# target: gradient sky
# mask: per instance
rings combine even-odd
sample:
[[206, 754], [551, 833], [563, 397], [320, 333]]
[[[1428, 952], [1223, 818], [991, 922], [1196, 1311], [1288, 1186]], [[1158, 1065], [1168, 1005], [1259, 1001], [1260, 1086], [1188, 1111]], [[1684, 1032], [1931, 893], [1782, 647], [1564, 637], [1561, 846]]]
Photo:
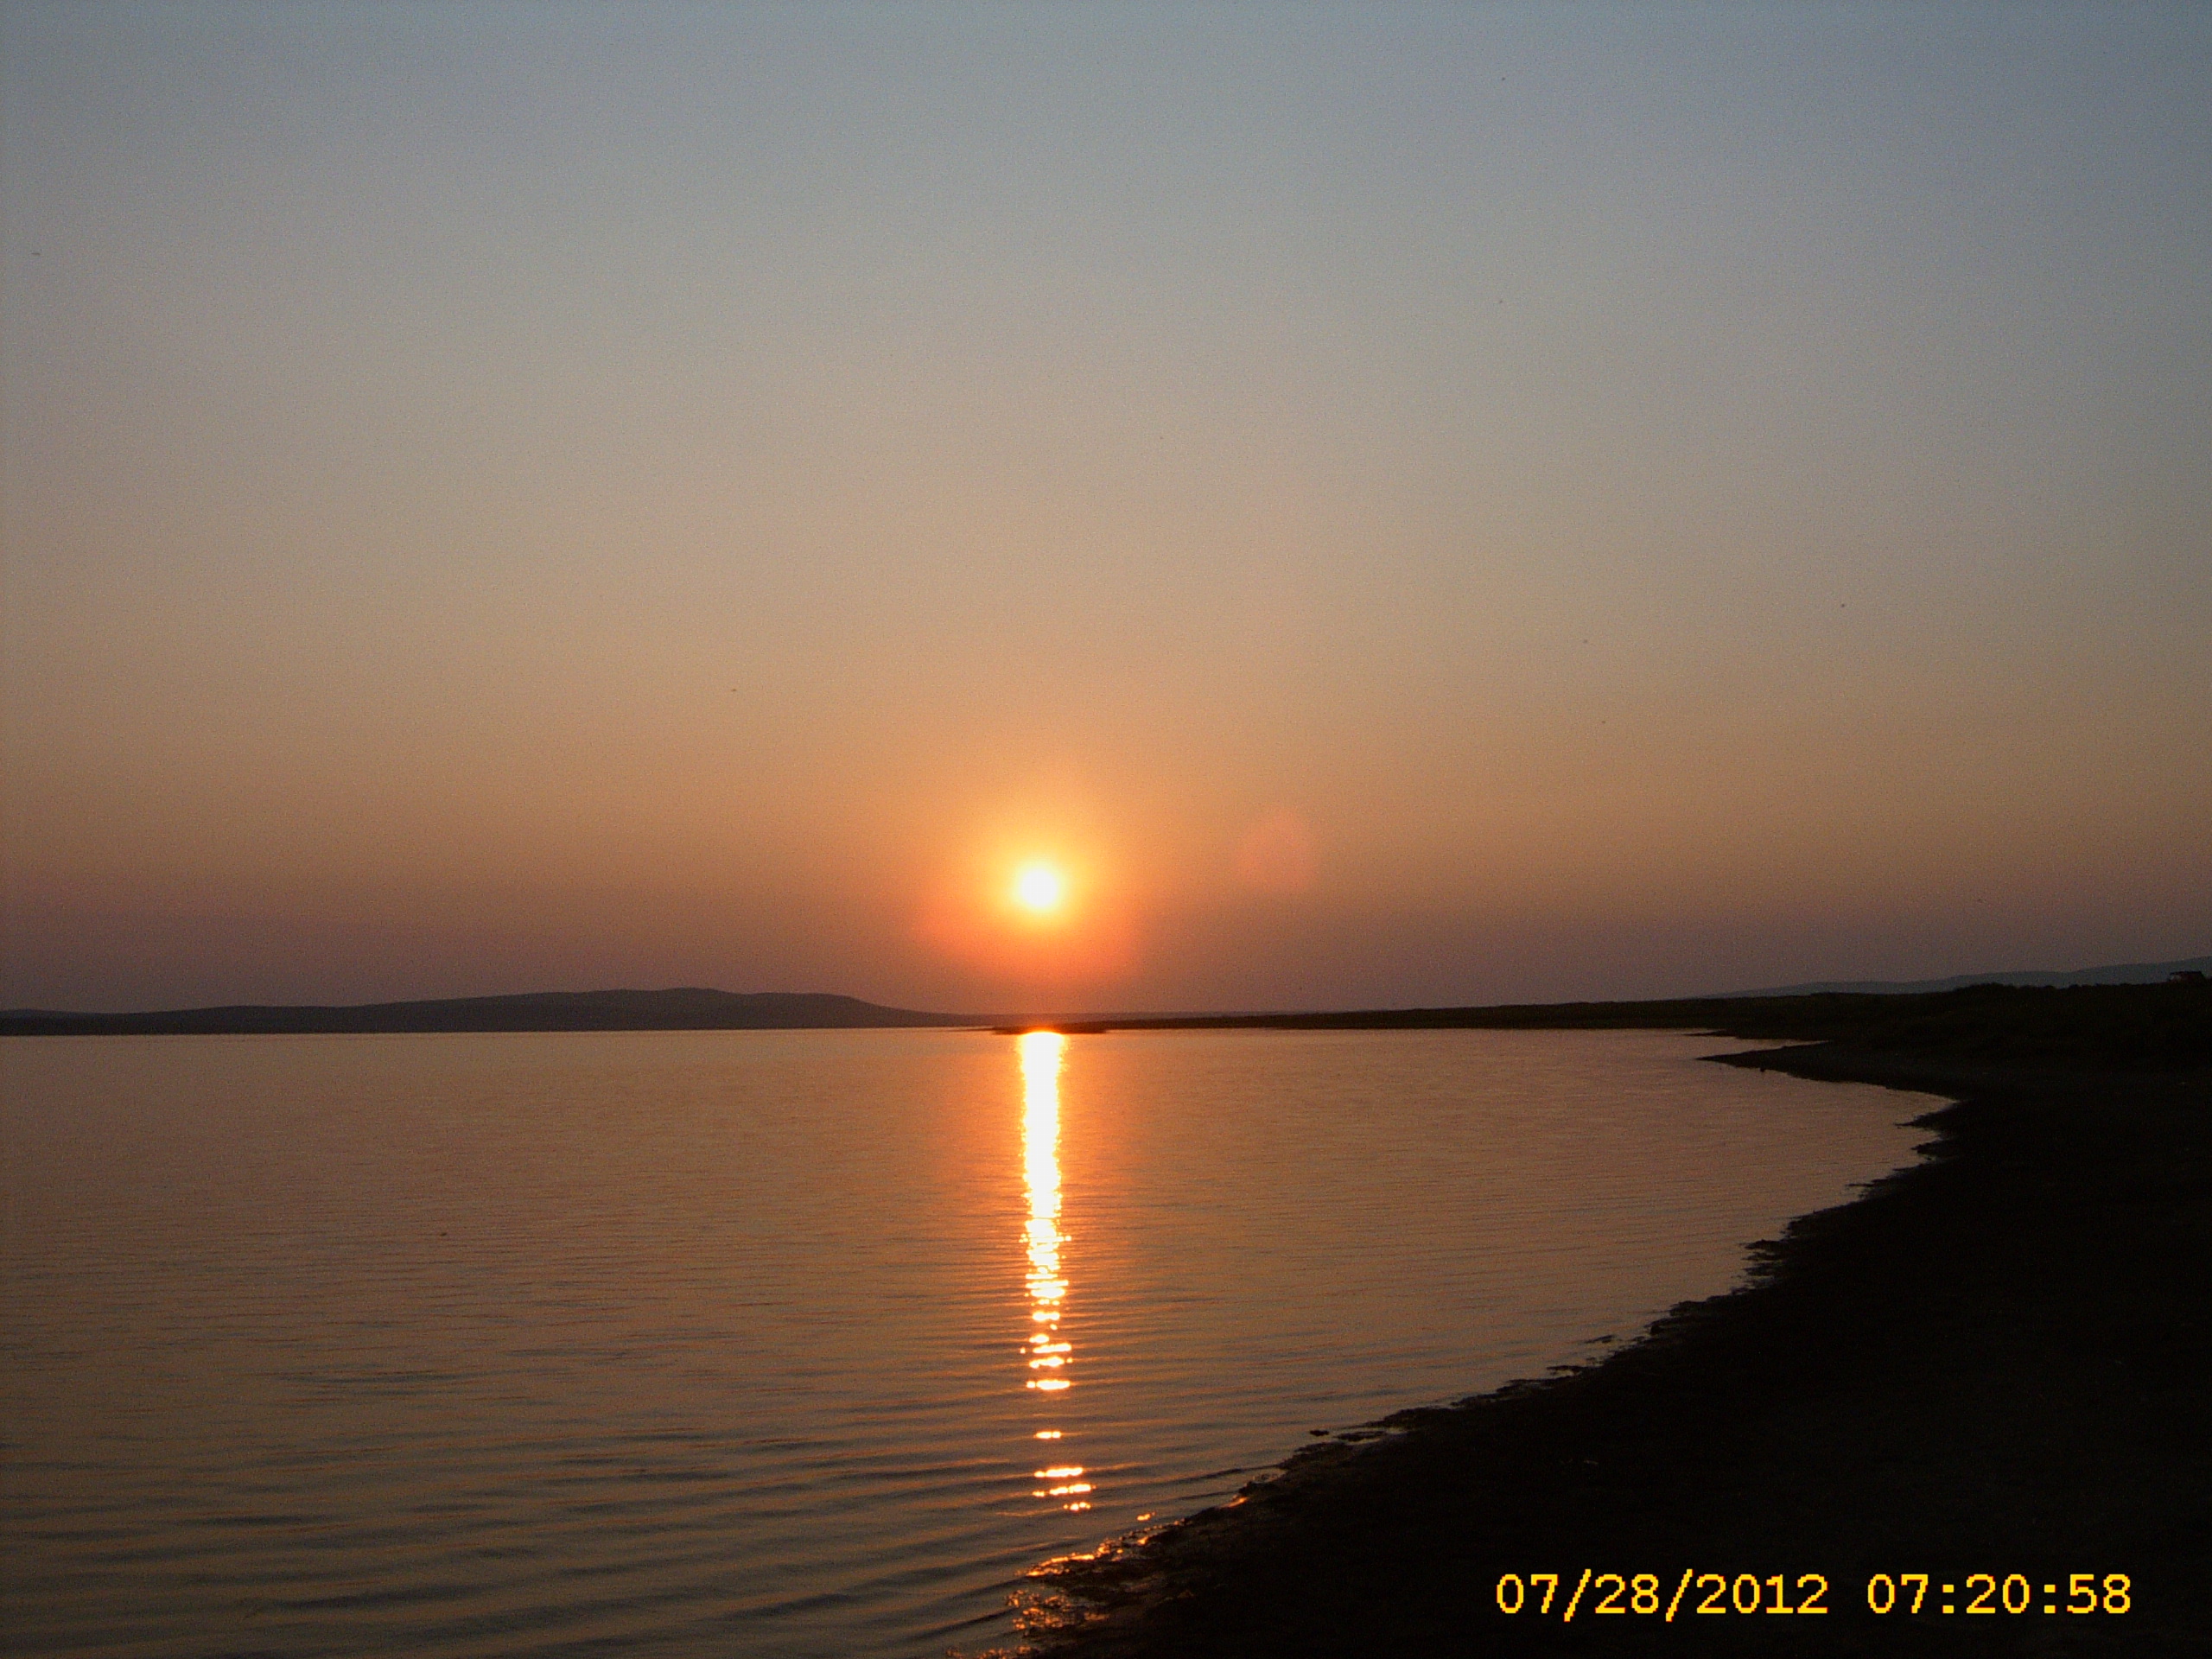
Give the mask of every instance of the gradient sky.
[[[941, 1009], [1338, 1006], [1641, 995], [2198, 955], [2212, 939], [2212, 7], [472, 5], [10, 5], [0, 16], [7, 1004], [95, 1008], [681, 984], [829, 990]], [[1001, 901], [1028, 856], [1058, 860], [1071, 884], [1061, 920], [1025, 929]]]

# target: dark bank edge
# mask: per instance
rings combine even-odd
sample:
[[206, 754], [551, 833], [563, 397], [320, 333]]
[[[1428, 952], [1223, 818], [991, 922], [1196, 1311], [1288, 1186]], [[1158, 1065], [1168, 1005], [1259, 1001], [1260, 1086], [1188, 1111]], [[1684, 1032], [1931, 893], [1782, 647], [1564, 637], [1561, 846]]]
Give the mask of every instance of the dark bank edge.
[[[1936, 1132], [1924, 1158], [1753, 1249], [1754, 1273], [1736, 1291], [1674, 1308], [1637, 1342], [1590, 1364], [1443, 1407], [1403, 1412], [1297, 1455], [1224, 1505], [1037, 1570], [1016, 1599], [1021, 1652], [1071, 1659], [1193, 1656], [1516, 1652], [1675, 1643], [1696, 1650], [1826, 1652], [2212, 1652], [2212, 1439], [2205, 1409], [2212, 1354], [2212, 986], [1972, 991], [1916, 996], [1769, 999], [1699, 1024], [1717, 1035], [1817, 1039], [1714, 1060], [1823, 1080], [1872, 1083], [1948, 1099], [1912, 1122]], [[1504, 1574], [1655, 1573], [1670, 1594], [1683, 1572], [1822, 1576], [1826, 1616], [1592, 1617], [1503, 1611]], [[2028, 1611], [1878, 1615], [1867, 1599], [1877, 1574], [1923, 1573], [1959, 1586], [1977, 1571], [2033, 1586]], [[2041, 1592], [2080, 1573], [2126, 1575], [2125, 1612], [2074, 1615]], [[1655, 1005], [1617, 1005], [1625, 1020], [1571, 1007], [1561, 1025], [1659, 1025]], [[1374, 1016], [1313, 1017], [1299, 1026], [1375, 1028]], [[1402, 1027], [1494, 1024], [1467, 1009]]]

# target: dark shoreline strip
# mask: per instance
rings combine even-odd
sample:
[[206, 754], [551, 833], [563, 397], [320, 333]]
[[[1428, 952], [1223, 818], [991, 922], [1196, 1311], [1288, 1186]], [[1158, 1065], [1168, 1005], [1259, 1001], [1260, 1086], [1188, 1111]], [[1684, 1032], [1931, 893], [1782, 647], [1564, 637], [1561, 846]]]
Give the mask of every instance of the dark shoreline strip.
[[139, 1013], [89, 1014], [23, 1009], [0, 1011], [0, 1036], [236, 1035], [359, 1035], [639, 1031], [970, 1027], [981, 1023], [975, 1018], [885, 1007], [841, 995], [810, 993], [729, 993], [699, 987], [654, 991], [611, 990], [580, 993], [545, 993], [340, 1006], [243, 1005]]
[[[1875, 1185], [1861, 1199], [1795, 1222], [1745, 1288], [1676, 1308], [1642, 1341], [1580, 1371], [1388, 1421], [1395, 1433], [1295, 1456], [1280, 1477], [1134, 1547], [1043, 1570], [1023, 1624], [1036, 1651], [1066, 1656], [1397, 1655], [1684, 1645], [1684, 1651], [1863, 1652], [2212, 1652], [2212, 1071], [2000, 1067], [1829, 1043], [1721, 1058], [1808, 1077], [1873, 1082], [1953, 1098], [1916, 1122], [1940, 1131], [1928, 1160]], [[1663, 1605], [1685, 1572], [1783, 1576], [1794, 1601], [1808, 1573], [1826, 1579], [1825, 1616], [1698, 1614], [1599, 1616], [1590, 1597], [1570, 1627], [1558, 1616], [1583, 1568], [1657, 1577]], [[1935, 1585], [1919, 1615], [1870, 1611], [1866, 1585], [1878, 1573], [1929, 1573]], [[1503, 1573], [1564, 1575], [1552, 1615], [1502, 1613], [1496, 1590]], [[1967, 1615], [1972, 1573], [2032, 1585], [2029, 1611]], [[2075, 1573], [2093, 1574], [2100, 1611], [2055, 1614]], [[2111, 1573], [2127, 1574], [2126, 1612], [2103, 1611]]]

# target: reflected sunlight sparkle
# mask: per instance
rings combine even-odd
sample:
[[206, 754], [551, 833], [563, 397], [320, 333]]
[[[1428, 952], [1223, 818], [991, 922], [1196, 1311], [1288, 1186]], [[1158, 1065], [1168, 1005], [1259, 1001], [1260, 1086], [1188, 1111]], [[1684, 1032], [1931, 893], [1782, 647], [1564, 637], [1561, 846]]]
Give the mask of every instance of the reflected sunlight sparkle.
[[[1072, 1344], [1060, 1339], [1058, 1328], [1068, 1287], [1061, 1265], [1061, 1179], [1058, 1155], [1059, 1121], [1058, 1080], [1067, 1039], [1059, 1033], [1040, 1031], [1024, 1033], [1017, 1039], [1025, 1098], [1022, 1139], [1028, 1212], [1025, 1230], [1031, 1330], [1025, 1341], [1027, 1369], [1032, 1373], [1024, 1387], [1046, 1395], [1066, 1390], [1072, 1384], [1064, 1372], [1072, 1362]], [[1039, 1490], [1033, 1497], [1075, 1497], [1091, 1490], [1084, 1484]], [[1058, 1429], [1039, 1429], [1035, 1438], [1058, 1440]], [[1048, 870], [1040, 872], [1053, 883], [1052, 899], [1057, 902], [1058, 877]], [[1088, 1508], [1088, 1503], [1068, 1503], [1069, 1510]], [[1079, 1475], [1081, 1468], [1069, 1465], [1065, 1472]]]

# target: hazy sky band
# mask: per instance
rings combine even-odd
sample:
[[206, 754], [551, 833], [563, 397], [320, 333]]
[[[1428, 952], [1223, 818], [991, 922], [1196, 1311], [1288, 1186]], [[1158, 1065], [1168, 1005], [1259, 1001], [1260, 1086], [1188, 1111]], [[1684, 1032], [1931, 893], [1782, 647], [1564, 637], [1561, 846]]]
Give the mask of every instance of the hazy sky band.
[[[2212, 23], [2202, 8], [22, 8], [2, 16], [8, 1001], [93, 1007], [683, 982], [840, 990], [928, 1006], [995, 1006], [1040, 982], [943, 924], [1004, 849], [1051, 842], [1087, 862], [1120, 944], [1051, 982], [1113, 1007], [1491, 999], [2198, 953], [2210, 935], [2212, 137], [2202, 118]], [[1303, 883], [1243, 880], [1251, 838], [1287, 822], [1306, 838]]]

